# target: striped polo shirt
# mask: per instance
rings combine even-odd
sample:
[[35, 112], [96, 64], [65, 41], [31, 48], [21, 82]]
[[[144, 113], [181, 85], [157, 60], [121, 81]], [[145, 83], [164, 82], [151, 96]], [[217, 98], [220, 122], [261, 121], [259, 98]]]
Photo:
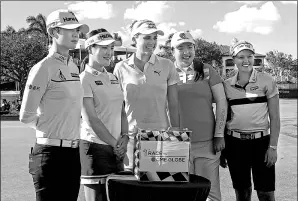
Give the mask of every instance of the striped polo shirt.
[[179, 116], [180, 114], [180, 127], [188, 128], [193, 131], [191, 139], [192, 142], [198, 142], [207, 141], [213, 139], [215, 130], [215, 117], [212, 106], [213, 100], [213, 96], [212, 92], [211, 87], [215, 85], [223, 82], [220, 76], [216, 72], [211, 65], [205, 63], [203, 69], [204, 75], [204, 79], [200, 79], [195, 82], [194, 80], [196, 72], [194, 71], [193, 64], [189, 67], [187, 69], [178, 67], [175, 62], [176, 69], [179, 74], [180, 80], [178, 84]]
[[145, 64], [143, 73], [134, 63], [135, 53], [131, 57], [116, 64], [114, 71], [114, 73], [119, 80], [124, 93], [125, 105], [125, 109], [127, 114], [129, 126], [129, 133], [131, 134], [135, 133], [137, 128], [150, 129], [164, 129], [169, 127], [169, 121], [166, 110], [167, 104], [167, 87], [175, 84], [179, 81], [179, 77], [175, 69], [174, 65], [171, 61], [152, 54], [148, 62]]
[[251, 76], [247, 85], [243, 87], [239, 86], [237, 79], [238, 73], [234, 76], [226, 80], [224, 85], [226, 94], [231, 111], [231, 119], [227, 123], [227, 129], [232, 130], [243, 132], [254, 132], [268, 130], [269, 128], [269, 119], [268, 121], [269, 114], [267, 100], [278, 94], [278, 88], [272, 76], [266, 73], [262, 72], [258, 72], [257, 70], [253, 69]]
[[[119, 138], [121, 131], [121, 116], [123, 101], [124, 101], [123, 94], [121, 90], [120, 85], [116, 77], [112, 74], [108, 72], [103, 67], [103, 72], [100, 72], [93, 68], [88, 65], [87, 64], [85, 70], [80, 74], [80, 78], [84, 91], [84, 97], [89, 97], [93, 98], [94, 105], [97, 116], [102, 122], [114, 138], [117, 139]], [[81, 139], [100, 144], [106, 144], [95, 134], [93, 130], [83, 118], [81, 130]]]
[[36, 129], [36, 136], [54, 139], [58, 139], [75, 140], [80, 138], [80, 121], [83, 93], [83, 89], [80, 82], [79, 75], [79, 71], [77, 67], [70, 58], [65, 57], [55, 52], [50, 52], [49, 55], [32, 67], [29, 73], [22, 101], [20, 112], [20, 121], [27, 124]]

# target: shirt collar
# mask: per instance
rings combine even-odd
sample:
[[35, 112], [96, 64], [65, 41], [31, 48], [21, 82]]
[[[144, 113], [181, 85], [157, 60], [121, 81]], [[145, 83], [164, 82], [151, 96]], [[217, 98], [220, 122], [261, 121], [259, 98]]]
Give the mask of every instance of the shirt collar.
[[[249, 82], [250, 83], [255, 83], [257, 80], [257, 75], [258, 71], [253, 68], [253, 70], [250, 77]], [[232, 76], [231, 85], [235, 85], [237, 83], [238, 79], [237, 80], [239, 71], [237, 70], [236, 74], [233, 78]]]
[[73, 60], [72, 59], [70, 56], [66, 57], [56, 52], [50, 50], [49, 53], [49, 55], [55, 59], [57, 61], [66, 65], [68, 65], [69, 62]]
[[87, 64], [86, 63], [85, 70], [85, 71], [90, 73], [95, 76], [100, 76], [102, 74], [107, 74], [107, 72], [105, 68], [103, 68], [103, 72], [101, 72], [95, 69]]
[[[128, 60], [128, 64], [129, 66], [134, 67], [135, 52]], [[151, 54], [150, 59], [149, 58], [148, 63], [150, 63], [154, 65], [157, 58], [155, 55], [156, 54]]]
[[174, 62], [176, 68], [178, 73], [184, 72], [185, 73], [190, 73], [194, 71], [194, 70], [193, 61], [190, 66], [187, 67], [189, 68], [182, 68], [178, 66], [176, 62]]

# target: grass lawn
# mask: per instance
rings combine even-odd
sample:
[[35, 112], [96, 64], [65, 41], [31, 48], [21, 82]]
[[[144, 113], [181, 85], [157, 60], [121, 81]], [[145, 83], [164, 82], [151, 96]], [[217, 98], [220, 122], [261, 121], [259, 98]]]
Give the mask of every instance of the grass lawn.
[[[1, 124], [1, 201], [35, 201], [33, 184], [31, 176], [28, 172], [28, 155], [31, 147], [34, 143], [35, 139], [35, 135], [34, 130], [29, 128], [17, 121], [2, 121]], [[279, 139], [278, 160], [276, 167], [276, 201], [297, 201], [297, 100], [281, 100], [281, 111], [282, 131]], [[235, 200], [234, 191], [232, 187], [228, 169], [224, 169], [220, 169], [221, 188], [223, 201], [231, 201]], [[78, 201], [84, 201], [84, 193], [81, 187], [81, 189]], [[255, 191], [253, 193], [253, 200], [257, 200]]]

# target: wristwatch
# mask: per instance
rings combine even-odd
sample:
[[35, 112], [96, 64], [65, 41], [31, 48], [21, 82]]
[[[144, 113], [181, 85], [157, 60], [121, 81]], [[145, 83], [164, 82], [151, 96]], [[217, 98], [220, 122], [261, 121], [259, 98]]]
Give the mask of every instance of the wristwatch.
[[274, 146], [270, 145], [269, 147], [275, 150], [277, 150], [277, 146]]

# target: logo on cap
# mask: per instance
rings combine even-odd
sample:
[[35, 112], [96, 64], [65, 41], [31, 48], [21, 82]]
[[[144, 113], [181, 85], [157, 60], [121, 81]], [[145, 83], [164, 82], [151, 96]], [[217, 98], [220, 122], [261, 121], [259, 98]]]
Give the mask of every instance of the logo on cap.
[[149, 22], [148, 24], [148, 28], [155, 28], [156, 29], [157, 28], [155, 24], [153, 22]]
[[185, 39], [189, 39], [186, 35], [185, 33], [181, 33], [179, 34], [180, 38]]
[[69, 21], [73, 21], [78, 22], [77, 18], [75, 17], [64, 17], [63, 20], [65, 22]]

